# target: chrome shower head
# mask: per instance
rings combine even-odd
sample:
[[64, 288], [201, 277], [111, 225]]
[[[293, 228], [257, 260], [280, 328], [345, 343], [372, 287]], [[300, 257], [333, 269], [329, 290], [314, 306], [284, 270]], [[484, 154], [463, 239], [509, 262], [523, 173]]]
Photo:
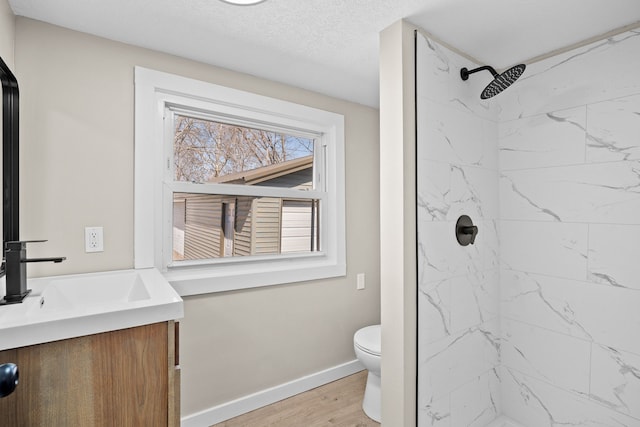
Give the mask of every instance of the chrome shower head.
[[470, 74], [484, 70], [490, 71], [494, 77], [494, 80], [487, 85], [481, 94], [481, 99], [488, 99], [500, 93], [516, 81], [522, 74], [526, 68], [526, 64], [519, 64], [499, 74], [491, 66], [484, 66], [471, 70], [464, 68], [461, 69], [460, 73], [462, 80], [467, 80]]

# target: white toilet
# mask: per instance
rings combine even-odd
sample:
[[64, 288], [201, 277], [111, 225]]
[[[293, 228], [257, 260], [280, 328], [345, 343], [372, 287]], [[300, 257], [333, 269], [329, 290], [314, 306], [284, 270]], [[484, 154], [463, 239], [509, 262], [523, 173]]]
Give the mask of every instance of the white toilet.
[[354, 350], [359, 361], [364, 365], [368, 372], [366, 387], [362, 406], [366, 415], [377, 422], [381, 422], [381, 325], [373, 325], [361, 329], [356, 332], [354, 336]]

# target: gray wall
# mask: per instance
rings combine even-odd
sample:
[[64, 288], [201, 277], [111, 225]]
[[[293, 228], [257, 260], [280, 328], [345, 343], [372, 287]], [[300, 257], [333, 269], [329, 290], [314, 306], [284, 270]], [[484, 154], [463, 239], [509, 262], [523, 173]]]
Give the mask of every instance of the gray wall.
[[380, 33], [380, 158], [385, 160], [380, 163], [380, 214], [382, 322], [382, 371], [386, 373], [381, 377], [382, 401], [382, 421], [384, 425], [413, 426], [416, 421], [416, 291], [415, 142], [414, 27], [403, 21], [398, 21]]
[[14, 61], [14, 51], [15, 29], [15, 17], [9, 6], [8, 0], [0, 0], [0, 56], [9, 67], [13, 69]]
[[[346, 209], [347, 277], [187, 298], [181, 330], [182, 414], [187, 415], [354, 359], [351, 337], [359, 327], [380, 322], [379, 257], [379, 163], [378, 110], [184, 59], [95, 37], [23, 18], [16, 19], [16, 68], [22, 91], [21, 235], [24, 239], [47, 238], [50, 243], [33, 248], [32, 256], [67, 255], [67, 262], [49, 266], [28, 266], [32, 276], [51, 275], [131, 268], [133, 264], [133, 70], [138, 65], [328, 110], [345, 115], [346, 141]], [[84, 254], [84, 226], [103, 225], [106, 251], [95, 254]], [[356, 292], [355, 275], [363, 271], [367, 276], [367, 289]]]
[[[15, 74], [14, 63], [14, 51], [15, 29], [15, 18], [10, 8], [7, 0], [0, 0], [0, 56], [9, 67]], [[2, 125], [2, 116], [0, 113], [0, 129]], [[2, 230], [2, 224], [0, 224], [0, 233]]]

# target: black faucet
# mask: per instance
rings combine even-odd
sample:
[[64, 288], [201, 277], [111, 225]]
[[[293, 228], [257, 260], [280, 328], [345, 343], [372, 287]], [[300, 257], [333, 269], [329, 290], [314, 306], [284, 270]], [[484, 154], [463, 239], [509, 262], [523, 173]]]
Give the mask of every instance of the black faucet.
[[7, 242], [5, 246], [5, 258], [3, 266], [0, 269], [0, 277], [6, 274], [6, 296], [0, 301], [0, 305], [21, 303], [31, 290], [27, 288], [27, 284], [26, 263], [33, 262], [50, 262], [59, 263], [65, 260], [67, 257], [36, 258], [28, 259], [26, 255], [26, 243], [46, 242], [46, 240], [37, 240], [33, 241], [15, 241]]

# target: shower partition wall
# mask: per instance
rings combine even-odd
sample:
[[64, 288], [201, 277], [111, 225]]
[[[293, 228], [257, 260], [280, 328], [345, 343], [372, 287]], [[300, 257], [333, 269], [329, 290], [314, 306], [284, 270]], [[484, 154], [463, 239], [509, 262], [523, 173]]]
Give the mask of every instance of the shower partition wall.
[[[570, 425], [585, 427], [640, 427], [640, 265], [635, 242], [640, 241], [640, 77], [640, 31], [631, 31], [528, 66], [524, 75], [506, 91], [489, 101], [480, 100], [480, 92], [492, 77], [479, 75], [465, 82], [460, 77], [460, 68], [478, 66], [426, 37], [417, 35], [416, 58], [417, 109], [418, 269], [418, 426], [483, 427], [505, 416], [527, 427]], [[466, 213], [480, 229], [474, 245], [459, 246], [454, 235], [455, 221]]]
[[[482, 90], [492, 78], [488, 72], [463, 82], [459, 69], [477, 65], [418, 34], [416, 63], [417, 121], [418, 278], [418, 398], [420, 426], [484, 426], [501, 414], [499, 365], [500, 337], [499, 325], [498, 182], [498, 130], [496, 105], [479, 99]], [[467, 214], [479, 229], [474, 245], [461, 246], [456, 239], [455, 230], [457, 218]]]

